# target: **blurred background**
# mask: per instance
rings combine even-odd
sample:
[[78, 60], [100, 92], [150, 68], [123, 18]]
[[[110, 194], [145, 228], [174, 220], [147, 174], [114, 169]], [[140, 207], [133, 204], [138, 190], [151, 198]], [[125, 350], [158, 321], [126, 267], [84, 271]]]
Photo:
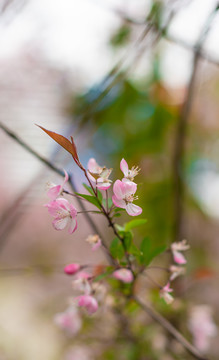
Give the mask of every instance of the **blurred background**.
[[[144, 208], [143, 216], [148, 219], [147, 234], [157, 246], [186, 238], [190, 244], [186, 276], [175, 283], [175, 294], [189, 304], [206, 304], [211, 307], [215, 323], [219, 321], [218, 261], [219, 253], [218, 235], [219, 227], [219, 121], [219, 71], [219, 25], [218, 2], [214, 0], [116, 0], [0, 0], [0, 142], [1, 146], [0, 165], [1, 172], [0, 193], [0, 360], [71, 359], [117, 359], [116, 355], [92, 351], [92, 342], [86, 349], [83, 338], [67, 340], [53, 322], [54, 314], [63, 310], [72, 291], [70, 281], [62, 273], [63, 266], [70, 262], [105, 262], [101, 253], [91, 254], [89, 245], [84, 241], [92, 231], [85, 219], [80, 216], [78, 232], [69, 237], [67, 232], [55, 232], [51, 225], [51, 219], [43, 205], [47, 202], [46, 185], [48, 181], [60, 183], [63, 179], [49, 168], [26, 148], [17, 142], [19, 138], [38, 154], [57, 166], [70, 172], [78, 190], [82, 190], [81, 182], [85, 181], [69, 155], [57, 145], [34, 124], [39, 125], [68, 137], [74, 136], [82, 164], [86, 165], [89, 157], [95, 157], [99, 164], [113, 167], [112, 179], [121, 178], [119, 163], [123, 156], [131, 166], [138, 165], [141, 169], [138, 181], [139, 205]], [[147, 359], [163, 360], [182, 359], [179, 348], [179, 358], [156, 349]], [[173, 318], [176, 326], [189, 334], [185, 318], [175, 317], [162, 307], [163, 314]], [[218, 359], [218, 345], [215, 337], [211, 343], [211, 359]], [[104, 230], [105, 222], [94, 218], [100, 229]], [[183, 355], [185, 359], [190, 359], [190, 355]], [[82, 344], [84, 353], [80, 353]]]

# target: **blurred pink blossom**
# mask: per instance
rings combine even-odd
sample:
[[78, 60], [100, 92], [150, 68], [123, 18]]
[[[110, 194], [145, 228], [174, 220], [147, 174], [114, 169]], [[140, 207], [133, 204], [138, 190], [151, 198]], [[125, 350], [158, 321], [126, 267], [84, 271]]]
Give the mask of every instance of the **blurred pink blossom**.
[[73, 275], [77, 273], [80, 269], [80, 265], [76, 263], [71, 263], [73, 264], [69, 264], [65, 266], [64, 271], [65, 273], [69, 275]]
[[114, 277], [119, 280], [125, 283], [131, 283], [134, 279], [132, 272], [129, 269], [123, 268], [116, 270], [113, 274]]
[[66, 171], [64, 169], [65, 176], [64, 180], [62, 184], [63, 185], [48, 184], [49, 188], [48, 192], [47, 193], [48, 197], [52, 200], [54, 200], [61, 195], [62, 195], [63, 189], [64, 186], [67, 181], [68, 181], [69, 177]]
[[77, 334], [81, 328], [82, 323], [81, 320], [80, 316], [79, 316], [77, 308], [73, 306], [70, 306], [65, 312], [59, 313], [55, 315], [54, 320], [57, 325], [62, 329], [66, 331], [66, 332], [69, 336], [73, 336]]
[[175, 263], [182, 265], [182, 264], [186, 264], [187, 261], [186, 260], [183, 254], [181, 254], [181, 251], [184, 251], [189, 249], [190, 247], [187, 243], [187, 241], [185, 240], [180, 241], [182, 242], [176, 242], [172, 243], [171, 248], [171, 249]]
[[77, 228], [77, 222], [76, 215], [77, 217], [77, 212], [76, 208], [65, 199], [63, 198], [59, 198], [49, 203], [44, 205], [48, 208], [49, 213], [54, 217], [54, 219], [52, 223], [55, 229], [58, 230], [62, 230], [66, 227], [68, 226], [68, 231], [71, 235]]
[[114, 184], [113, 189], [114, 195], [112, 196], [112, 200], [115, 206], [125, 209], [129, 215], [134, 216], [140, 215], [142, 212], [142, 208], [136, 205], [132, 203], [138, 197], [134, 197], [134, 195], [137, 189], [137, 185], [135, 183], [131, 182], [125, 182], [118, 180], [116, 180]]
[[173, 265], [171, 265], [169, 269], [169, 270], [171, 273], [170, 277], [170, 281], [172, 281], [179, 276], [185, 274], [185, 267]]
[[73, 288], [77, 291], [82, 292], [87, 295], [91, 293], [91, 286], [89, 280], [91, 277], [92, 276], [88, 273], [84, 271], [82, 271], [76, 274], [76, 279], [72, 282]]
[[170, 284], [168, 282], [160, 291], [160, 297], [164, 299], [167, 304], [171, 304], [172, 303], [174, 299], [172, 295], [169, 293], [173, 292], [173, 289], [170, 288]]
[[96, 235], [89, 235], [86, 240], [91, 246], [93, 251], [97, 250], [100, 247], [102, 243], [100, 238], [99, 235], [95, 234]]
[[81, 307], [85, 307], [89, 314], [92, 314], [96, 312], [98, 308], [98, 304], [96, 299], [93, 296], [89, 295], [82, 295], [77, 298], [78, 302], [78, 306]]
[[189, 316], [188, 326], [193, 336], [193, 340], [194, 344], [200, 351], [205, 352], [209, 349], [210, 345], [210, 338], [216, 335], [218, 332], [217, 328], [212, 318], [212, 310], [210, 306], [206, 305], [198, 305], [193, 307], [190, 311]]

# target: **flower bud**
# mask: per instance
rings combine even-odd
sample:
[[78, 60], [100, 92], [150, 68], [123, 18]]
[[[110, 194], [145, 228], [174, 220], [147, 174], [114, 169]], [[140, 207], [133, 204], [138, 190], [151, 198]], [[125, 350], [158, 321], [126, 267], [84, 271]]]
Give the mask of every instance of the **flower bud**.
[[71, 263], [73, 264], [69, 264], [65, 266], [64, 271], [67, 275], [73, 275], [79, 271], [80, 269], [80, 265], [76, 263]]

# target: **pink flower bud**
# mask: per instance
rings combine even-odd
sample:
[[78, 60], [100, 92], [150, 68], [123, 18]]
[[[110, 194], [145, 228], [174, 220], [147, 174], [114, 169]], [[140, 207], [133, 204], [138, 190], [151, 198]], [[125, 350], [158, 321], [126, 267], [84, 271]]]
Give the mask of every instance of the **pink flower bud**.
[[134, 280], [132, 272], [128, 269], [122, 268], [123, 269], [116, 270], [113, 274], [114, 277], [119, 280], [125, 283], [130, 283]]
[[73, 264], [69, 264], [65, 266], [64, 271], [67, 275], [73, 275], [79, 271], [80, 269], [80, 265], [76, 263], [71, 263]]

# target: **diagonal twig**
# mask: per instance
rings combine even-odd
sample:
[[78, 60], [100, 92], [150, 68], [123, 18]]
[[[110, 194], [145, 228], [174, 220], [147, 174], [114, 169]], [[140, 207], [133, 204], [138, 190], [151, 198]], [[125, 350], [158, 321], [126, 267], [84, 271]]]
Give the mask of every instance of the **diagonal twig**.
[[191, 111], [192, 105], [194, 98], [194, 91], [200, 56], [202, 47], [205, 40], [210, 29], [211, 24], [216, 14], [219, 9], [218, 3], [214, 10], [210, 14], [205, 24], [197, 42], [195, 46], [195, 51], [194, 55], [191, 75], [187, 90], [186, 96], [184, 102], [179, 118], [177, 125], [175, 139], [174, 139], [173, 162], [173, 169], [174, 197], [174, 222], [173, 237], [173, 241], [179, 241], [183, 236], [183, 225], [184, 211], [183, 207], [185, 190], [184, 185], [185, 182], [183, 165], [185, 153], [185, 146], [187, 127], [189, 118]]
[[197, 349], [186, 339], [184, 337], [173, 325], [160, 314], [153, 309], [147, 304], [142, 302], [140, 299], [135, 296], [132, 296], [133, 300], [154, 320], [157, 322], [166, 330], [194, 357], [199, 360], [208, 360], [205, 356], [200, 353], [198, 349]]

